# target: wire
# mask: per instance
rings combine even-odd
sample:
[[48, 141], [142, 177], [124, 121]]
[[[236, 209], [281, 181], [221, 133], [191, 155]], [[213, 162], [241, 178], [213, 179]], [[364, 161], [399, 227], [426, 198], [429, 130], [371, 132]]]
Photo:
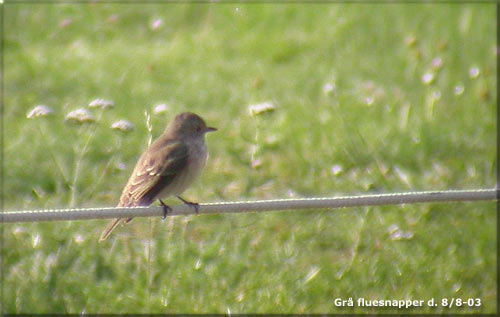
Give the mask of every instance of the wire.
[[[200, 214], [232, 213], [249, 212], [278, 211], [288, 210], [333, 209], [351, 207], [385, 205], [393, 205], [419, 203], [444, 202], [498, 200], [499, 194], [498, 188], [492, 189], [464, 190], [432, 191], [398, 193], [326, 198], [308, 198], [230, 202], [223, 202], [200, 204], [198, 210]], [[150, 206], [146, 207], [126, 207], [91, 208], [69, 209], [37, 210], [2, 212], [0, 216], [0, 223], [27, 222], [52, 221], [83, 220], [94, 219], [117, 218], [163, 216], [163, 208], [159, 206]], [[196, 210], [190, 205], [177, 205], [172, 207], [167, 215], [171, 216], [195, 214]]]

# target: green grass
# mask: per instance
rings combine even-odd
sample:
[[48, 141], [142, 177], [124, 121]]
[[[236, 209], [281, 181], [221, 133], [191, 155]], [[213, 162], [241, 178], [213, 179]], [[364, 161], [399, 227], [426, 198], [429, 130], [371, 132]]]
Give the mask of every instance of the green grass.
[[[187, 110], [198, 113], [220, 131], [207, 137], [211, 156], [201, 179], [184, 194], [188, 199], [201, 202], [292, 197], [331, 196], [400, 191], [490, 188], [496, 184], [496, 28], [494, 4], [471, 5], [247, 4], [212, 4], [151, 5], [101, 4], [4, 4], [4, 141], [4, 208], [10, 210], [116, 205], [122, 189], [149, 137], [144, 112], [149, 111], [155, 138], [176, 113]], [[407, 313], [496, 313], [496, 205], [493, 201], [354, 208], [332, 211], [309, 211], [178, 217], [166, 219], [138, 219], [116, 231], [110, 241], [100, 244], [96, 241], [106, 221], [84, 221], [3, 225], [4, 313], [103, 313], [109, 312], [271, 313]], [[426, 307], [407, 309], [364, 307], [335, 307], [334, 298], [437, 300], [439, 304], [442, 298], [481, 299], [479, 307]], [[114, 109], [102, 111], [91, 110], [99, 121], [82, 127], [63, 121], [67, 112], [85, 106], [96, 97], [115, 101]], [[37, 104], [48, 104], [56, 112], [46, 118], [26, 119], [26, 114]], [[273, 112], [250, 117], [247, 105], [269, 101], [276, 106]], [[110, 129], [110, 125], [119, 118], [134, 122], [134, 132], [124, 134]], [[171, 105], [166, 114], [152, 114], [153, 107], [160, 102]], [[425, 85], [421, 77], [432, 71], [434, 82]], [[150, 27], [155, 19], [162, 18], [162, 26], [155, 30]], [[468, 75], [473, 66], [481, 71], [476, 78]], [[453, 93], [457, 84], [465, 87], [462, 95]], [[335, 87], [330, 93], [322, 91], [327, 82]], [[432, 66], [436, 58], [442, 59], [442, 66]]]

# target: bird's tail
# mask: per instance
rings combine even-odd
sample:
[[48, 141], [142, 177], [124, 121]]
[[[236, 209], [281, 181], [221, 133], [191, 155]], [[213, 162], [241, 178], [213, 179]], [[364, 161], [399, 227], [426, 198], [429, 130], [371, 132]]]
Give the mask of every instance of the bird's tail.
[[120, 218], [117, 218], [119, 219], [115, 219], [109, 223], [108, 224], [102, 233], [100, 237], [99, 242], [102, 242], [108, 238], [111, 233], [119, 223], [124, 219]]
[[[111, 233], [118, 225], [123, 219], [124, 221], [123, 222], [124, 224], [128, 224], [132, 219], [132, 218], [125, 219], [121, 218], [117, 218], [119, 219], [115, 219], [108, 223], [108, 224], [103, 231], [99, 239], [99, 242], [102, 242], [108, 238]], [[119, 202], [116, 207], [130, 207], [134, 205], [129, 201], [125, 200], [123, 200], [123, 197], [121, 197]]]

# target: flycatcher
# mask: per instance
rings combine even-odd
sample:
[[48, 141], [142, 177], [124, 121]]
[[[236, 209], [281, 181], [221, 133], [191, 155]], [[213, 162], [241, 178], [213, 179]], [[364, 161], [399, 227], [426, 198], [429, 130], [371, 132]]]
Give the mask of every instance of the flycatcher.
[[[162, 202], [162, 198], [174, 195], [185, 203], [192, 206], [198, 211], [198, 204], [189, 202], [180, 197], [186, 188], [198, 177], [206, 162], [208, 155], [204, 134], [218, 130], [215, 128], [207, 127], [203, 119], [191, 112], [186, 112], [178, 115], [172, 120], [160, 137], [153, 142], [140, 158], [121, 195], [118, 207], [147, 206], [158, 199], [164, 208], [165, 217], [170, 208]], [[125, 223], [131, 222], [132, 218], [126, 219], [119, 218], [110, 222], [101, 235], [100, 241], [105, 240], [113, 230], [123, 219]]]

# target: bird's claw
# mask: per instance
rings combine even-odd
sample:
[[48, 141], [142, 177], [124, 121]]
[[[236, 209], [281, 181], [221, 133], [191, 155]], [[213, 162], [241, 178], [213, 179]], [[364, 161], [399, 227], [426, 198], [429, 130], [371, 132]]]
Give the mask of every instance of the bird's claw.
[[163, 208], [163, 215], [161, 219], [163, 220], [167, 218], [168, 213], [172, 211], [173, 210], [160, 199], [159, 200], [159, 201]]
[[198, 203], [190, 202], [186, 200], [179, 196], [176, 197], [179, 198], [184, 204], [188, 205], [193, 208], [195, 209], [195, 213], [198, 214], [199, 214], [199, 205]]

